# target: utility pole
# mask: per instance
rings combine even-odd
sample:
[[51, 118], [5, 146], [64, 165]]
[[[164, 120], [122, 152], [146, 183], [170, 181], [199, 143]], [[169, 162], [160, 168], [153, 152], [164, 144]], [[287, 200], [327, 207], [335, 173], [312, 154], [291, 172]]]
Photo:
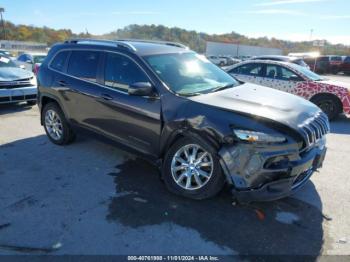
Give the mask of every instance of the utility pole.
[[3, 39], [6, 40], [6, 35], [4, 22], [3, 18], [3, 14], [5, 11], [5, 9], [1, 7], [0, 8], [1, 22], [2, 23], [3, 35]]
[[312, 40], [314, 29], [311, 29], [310, 32], [310, 41], [312, 41]]

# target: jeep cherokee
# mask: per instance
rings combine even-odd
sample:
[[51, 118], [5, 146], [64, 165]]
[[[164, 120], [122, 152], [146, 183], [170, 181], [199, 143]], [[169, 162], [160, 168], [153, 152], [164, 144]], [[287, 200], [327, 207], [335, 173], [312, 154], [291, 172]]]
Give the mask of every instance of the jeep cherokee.
[[39, 72], [39, 87], [38, 102], [41, 112], [41, 122], [49, 139], [60, 146], [73, 141], [76, 132], [82, 128], [103, 136], [134, 150], [158, 163], [166, 186], [171, 192], [194, 199], [204, 199], [216, 195], [228, 182], [237, 201], [272, 200], [284, 197], [302, 186], [322, 163], [326, 152], [325, 135], [330, 131], [327, 117], [317, 106], [299, 97], [276, 90], [248, 83], [241, 83], [202, 56], [177, 43], [136, 40], [124, 40], [110, 41], [86, 39], [79, 39], [53, 45]]

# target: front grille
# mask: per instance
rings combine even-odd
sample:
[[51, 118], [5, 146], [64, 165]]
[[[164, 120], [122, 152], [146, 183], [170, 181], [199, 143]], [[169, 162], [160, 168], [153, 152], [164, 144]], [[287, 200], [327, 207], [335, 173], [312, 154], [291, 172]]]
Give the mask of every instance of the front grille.
[[16, 88], [31, 86], [31, 82], [32, 78], [24, 78], [26, 79], [21, 79], [13, 81], [0, 81], [0, 89], [3, 88], [9, 89]]
[[315, 143], [322, 138], [325, 134], [329, 133], [330, 129], [328, 118], [323, 112], [322, 112], [309, 119], [299, 126], [299, 129], [303, 135], [306, 147], [312, 146]]
[[296, 177], [295, 180], [294, 180], [292, 185], [292, 189], [295, 189], [299, 187], [305, 183], [310, 177], [312, 175], [313, 171], [314, 170], [310, 169], [306, 171], [305, 171]]

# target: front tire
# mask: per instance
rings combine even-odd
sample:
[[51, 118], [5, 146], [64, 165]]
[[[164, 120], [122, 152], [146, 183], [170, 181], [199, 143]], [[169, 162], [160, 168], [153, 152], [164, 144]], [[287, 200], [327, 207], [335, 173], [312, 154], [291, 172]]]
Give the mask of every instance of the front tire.
[[341, 106], [335, 97], [328, 95], [323, 95], [311, 99], [311, 103], [312, 102], [315, 104], [328, 116], [329, 120], [333, 120], [338, 117], [342, 110]]
[[170, 191], [178, 195], [189, 198], [198, 200], [210, 198], [216, 195], [223, 188], [225, 181], [217, 154], [217, 150], [205, 141], [199, 138], [181, 138], [174, 143], [166, 154], [163, 166], [163, 176], [165, 184]]
[[51, 142], [58, 145], [64, 145], [68, 144], [74, 140], [75, 136], [73, 131], [70, 127], [60, 107], [56, 103], [52, 102], [45, 105], [42, 112], [42, 122], [44, 126], [47, 135]]

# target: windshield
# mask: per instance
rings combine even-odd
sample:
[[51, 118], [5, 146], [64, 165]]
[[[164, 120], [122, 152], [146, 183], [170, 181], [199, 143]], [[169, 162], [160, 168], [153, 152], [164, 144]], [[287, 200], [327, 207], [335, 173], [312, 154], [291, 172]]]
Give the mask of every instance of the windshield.
[[0, 56], [0, 67], [19, 67], [9, 58], [4, 56]]
[[35, 56], [33, 57], [34, 61], [34, 63], [43, 63], [44, 60], [46, 56], [42, 55], [43, 56]]
[[216, 91], [227, 87], [231, 87], [239, 85], [239, 82], [215, 65], [210, 62], [204, 56], [191, 52], [186, 53], [179, 53], [147, 56], [145, 58], [148, 63], [161, 79], [161, 80], [165, 82], [170, 89], [176, 93], [182, 95], [196, 95]]
[[297, 59], [293, 61], [295, 62], [294, 63], [304, 67], [308, 67], [308, 66], [304, 61], [303, 59]]
[[305, 67], [295, 64], [291, 64], [291, 66], [299, 72], [303, 74], [304, 76], [313, 81], [317, 81], [324, 80], [321, 76], [311, 71]]

